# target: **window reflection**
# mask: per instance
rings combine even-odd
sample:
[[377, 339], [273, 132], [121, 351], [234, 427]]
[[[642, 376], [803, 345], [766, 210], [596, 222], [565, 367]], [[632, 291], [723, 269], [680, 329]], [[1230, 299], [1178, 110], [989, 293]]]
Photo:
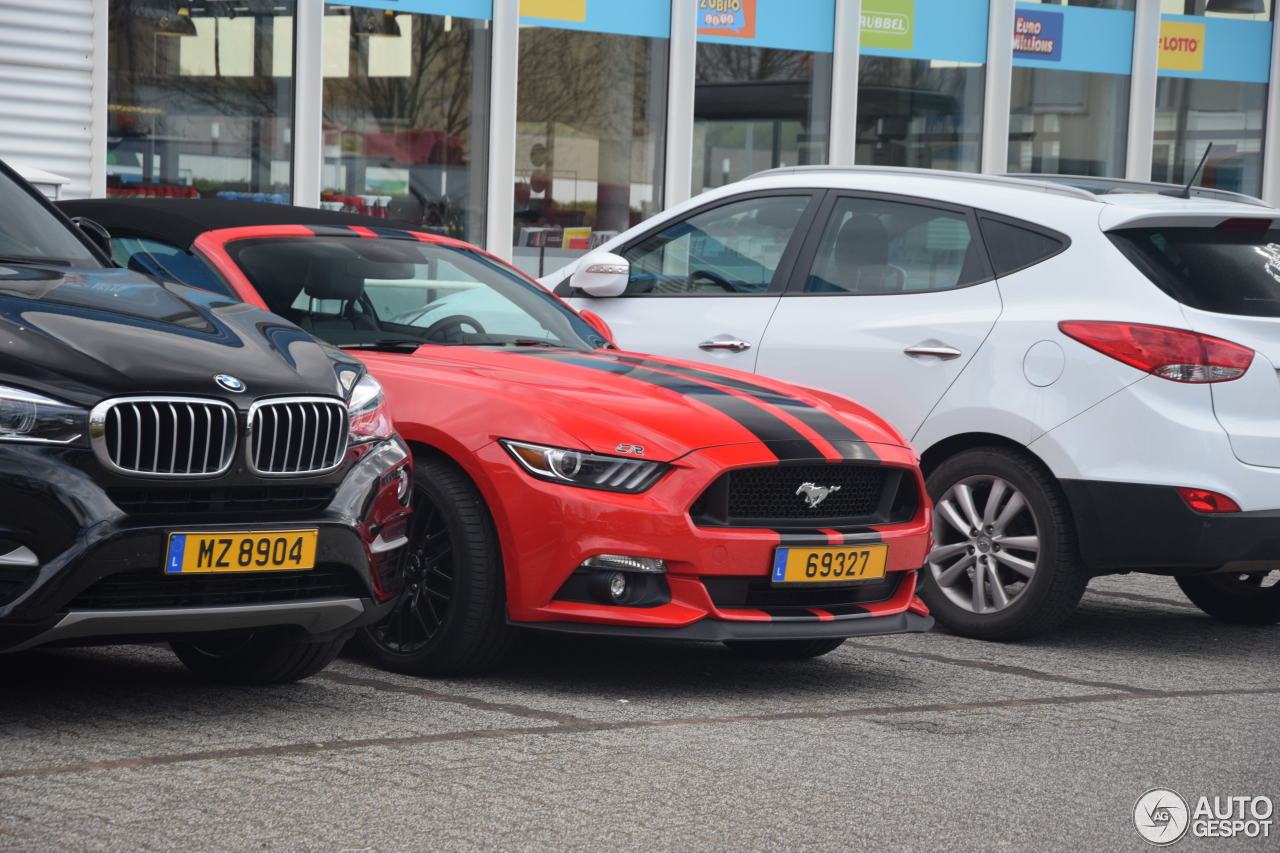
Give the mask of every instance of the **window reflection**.
[[473, 242], [483, 241], [488, 108], [489, 22], [442, 15], [392, 13], [386, 10], [328, 5], [325, 18], [324, 147], [321, 206], [421, 225], [424, 229]]
[[544, 27], [523, 27], [520, 34], [513, 262], [526, 272], [537, 275], [547, 274], [661, 209], [668, 39]]
[[1014, 67], [1012, 80], [1009, 155], [1009, 171], [1104, 176], [1122, 176], [1124, 172], [1130, 82], [1128, 75]]
[[821, 164], [827, 162], [831, 98], [831, 53], [715, 43], [698, 43], [697, 52], [693, 193], [735, 181], [761, 170], [787, 165]]
[[1261, 164], [1265, 114], [1266, 84], [1168, 77], [1160, 77], [1157, 87], [1155, 136], [1152, 175], [1153, 180], [1186, 184], [1212, 142], [1213, 147], [1196, 184], [1256, 195], [1261, 192]]
[[290, 198], [294, 0], [252, 4], [221, 0], [181, 6], [167, 0], [110, 0], [108, 64], [108, 194], [170, 197], [217, 196], [284, 203]]
[[860, 59], [856, 162], [866, 164], [919, 167], [975, 171], [979, 168], [985, 70], [983, 65], [948, 61], [863, 55]]

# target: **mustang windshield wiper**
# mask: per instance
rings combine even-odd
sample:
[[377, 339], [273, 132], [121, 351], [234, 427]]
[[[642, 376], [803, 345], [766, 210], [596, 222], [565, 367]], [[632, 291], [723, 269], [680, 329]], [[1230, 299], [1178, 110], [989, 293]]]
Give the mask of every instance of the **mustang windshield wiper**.
[[563, 349], [570, 349], [574, 348], [565, 344], [541, 339], [526, 339], [523, 338], [497, 344], [498, 346], [532, 347]]
[[429, 342], [419, 339], [403, 338], [395, 339], [382, 339], [370, 342], [343, 343], [338, 345], [342, 349], [398, 350], [411, 348], [415, 350]]

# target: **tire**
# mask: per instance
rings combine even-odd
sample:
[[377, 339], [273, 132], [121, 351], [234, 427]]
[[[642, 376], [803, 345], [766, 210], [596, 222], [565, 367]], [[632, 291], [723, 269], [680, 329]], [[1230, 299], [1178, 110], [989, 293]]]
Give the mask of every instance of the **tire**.
[[1232, 573], [1177, 577], [1176, 581], [1189, 600], [1207, 614], [1224, 621], [1243, 624], [1266, 625], [1280, 623], [1280, 582], [1274, 572], [1248, 574]]
[[934, 503], [934, 548], [920, 574], [921, 594], [939, 623], [958, 635], [986, 640], [1015, 640], [1041, 635], [1059, 628], [1075, 610], [1089, 579], [1079, 560], [1074, 526], [1064, 494], [1051, 474], [1027, 455], [999, 447], [984, 447], [964, 451], [943, 461], [926, 479], [927, 490]]
[[829, 653], [840, 647], [846, 638], [828, 638], [807, 640], [762, 640], [726, 641], [725, 645], [736, 654], [743, 657], [759, 660], [795, 660], [818, 657]]
[[393, 611], [383, 620], [358, 632], [361, 644], [380, 667], [397, 672], [426, 676], [448, 676], [478, 673], [493, 668], [506, 656], [516, 631], [507, 624], [501, 550], [492, 519], [481, 494], [467, 475], [451, 461], [434, 456], [418, 455], [414, 464], [414, 512], [410, 529], [404, 593]]
[[267, 629], [247, 636], [198, 642], [173, 641], [171, 647], [176, 656], [194, 673], [206, 679], [223, 683], [250, 685], [278, 684], [304, 679], [321, 671], [337, 656], [349, 638], [349, 634], [334, 640], [315, 642], [295, 630], [283, 629]]

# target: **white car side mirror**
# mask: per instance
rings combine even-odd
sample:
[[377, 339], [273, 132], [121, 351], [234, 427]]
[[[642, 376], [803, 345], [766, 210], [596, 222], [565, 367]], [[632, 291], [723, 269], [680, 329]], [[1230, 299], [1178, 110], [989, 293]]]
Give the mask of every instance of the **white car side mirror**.
[[595, 298], [618, 296], [625, 292], [630, 276], [630, 265], [626, 259], [618, 255], [605, 252], [591, 254], [583, 258], [577, 271], [571, 276], [571, 285]]

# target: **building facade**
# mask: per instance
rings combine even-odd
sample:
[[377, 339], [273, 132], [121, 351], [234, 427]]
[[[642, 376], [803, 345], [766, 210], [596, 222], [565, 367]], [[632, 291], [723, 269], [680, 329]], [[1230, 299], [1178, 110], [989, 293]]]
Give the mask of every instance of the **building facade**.
[[1209, 151], [1198, 182], [1280, 201], [1280, 116], [1272, 0], [455, 0], [0, 0], [0, 157], [68, 176], [63, 195], [217, 196], [350, 209], [399, 220], [482, 244], [534, 274], [551, 271], [621, 230], [698, 192], [773, 166], [848, 162], [996, 172], [1048, 172], [1185, 182]]

